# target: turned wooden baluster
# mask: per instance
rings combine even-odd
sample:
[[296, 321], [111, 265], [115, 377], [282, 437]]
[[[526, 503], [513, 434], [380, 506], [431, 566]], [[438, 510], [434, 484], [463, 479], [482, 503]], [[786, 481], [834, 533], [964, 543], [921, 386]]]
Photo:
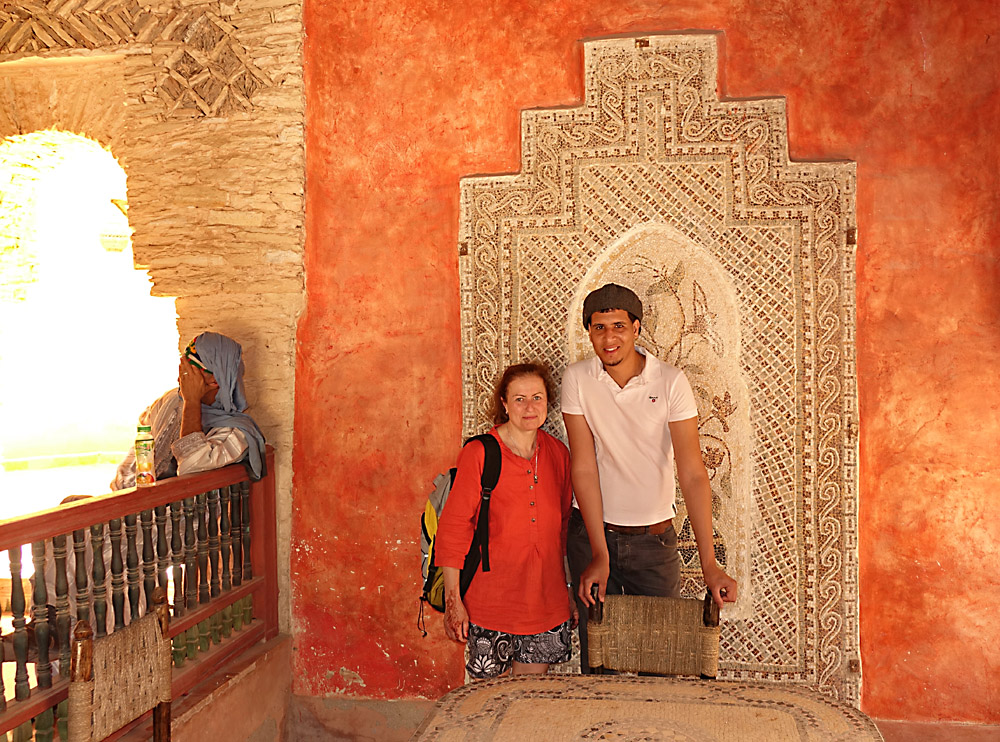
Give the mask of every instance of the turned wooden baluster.
[[[170, 503], [171, 534], [170, 539], [171, 568], [173, 587], [173, 614], [175, 618], [182, 616], [185, 612], [185, 580], [183, 558], [182, 526], [181, 517], [184, 504], [180, 501]], [[185, 634], [181, 633], [173, 638], [173, 661], [175, 667], [182, 667], [186, 658], [186, 645]]]
[[197, 626], [193, 626], [186, 631], [184, 635], [186, 642], [186, 655], [188, 659], [196, 659], [198, 651], [198, 631]]
[[142, 535], [142, 556], [143, 590], [147, 611], [151, 609], [153, 602], [153, 595], [156, 585], [156, 578], [157, 564], [155, 554], [153, 532], [153, 510], [143, 510], [140, 514], [140, 520]]
[[114, 631], [119, 630], [125, 627], [124, 606], [124, 566], [121, 549], [122, 535], [122, 519], [111, 519], [109, 523], [109, 537], [111, 545], [111, 558], [110, 562], [111, 578], [112, 605], [114, 616]]
[[207, 496], [204, 492], [196, 496], [197, 540], [197, 558], [199, 579], [198, 594], [199, 603], [207, 603], [210, 599], [208, 565], [208, 535], [206, 522]]
[[[56, 706], [56, 714], [58, 734], [59, 741], [68, 740], [68, 699], [65, 699]], [[61, 672], [67, 679], [70, 678], [70, 660]]]
[[241, 494], [242, 510], [242, 538], [243, 560], [243, 578], [249, 581], [253, 577], [251, 561], [250, 503], [250, 489], [248, 480], [239, 484]]
[[24, 700], [30, 697], [30, 686], [27, 665], [28, 640], [26, 627], [25, 610], [26, 605], [21, 574], [21, 546], [9, 550], [9, 555], [11, 578], [11, 610], [13, 618], [13, 648], [16, 662], [15, 679], [15, 700]]
[[139, 602], [140, 590], [138, 549], [137, 542], [137, 516], [133, 514], [125, 515], [126, 551], [127, 589], [131, 620], [140, 618]]
[[169, 565], [169, 553], [167, 537], [167, 509], [165, 505], [155, 507], [155, 518], [157, 533], [156, 547], [157, 561], [157, 585], [167, 591], [167, 572]]
[[220, 543], [219, 520], [220, 492], [217, 488], [209, 491], [207, 498], [208, 506], [208, 546], [210, 573], [210, 595], [214, 598], [219, 596], [221, 591], [220, 564]]
[[80, 529], [73, 532], [74, 568], [74, 575], [76, 607], [76, 620], [90, 622], [89, 596], [88, 591], [88, 573], [86, 567], [86, 529]]
[[221, 551], [220, 555], [221, 565], [221, 586], [223, 591], [229, 591], [232, 587], [232, 577], [230, 569], [232, 550], [232, 541], [230, 511], [230, 488], [226, 486], [220, 489], [220, 519], [219, 523]]
[[210, 616], [210, 621], [211, 639], [214, 644], [219, 644], [222, 639], [222, 612], [218, 611]]
[[45, 541], [32, 542], [32, 558], [36, 577], [34, 581], [33, 602], [33, 623], [38, 657], [36, 665], [36, 680], [38, 688], [49, 688], [52, 684], [52, 674], [49, 656], [50, 642], [50, 628], [48, 618], [48, 600], [45, 576]]
[[[220, 519], [219, 523], [221, 548], [220, 558], [221, 562], [221, 586], [223, 591], [227, 592], [231, 590], [233, 585], [230, 567], [232, 556], [232, 541], [230, 512], [231, 502], [230, 487], [226, 486], [220, 489]], [[220, 618], [221, 623], [220, 630], [222, 637], [228, 638], [232, 631], [232, 606], [228, 605], [222, 610]]]
[[204, 652], [208, 651], [210, 644], [210, 620], [207, 619], [202, 621], [197, 625], [198, 637], [198, 646], [200, 651]]
[[193, 497], [183, 499], [185, 519], [185, 584], [184, 588], [186, 605], [190, 609], [195, 608], [197, 603], [197, 583], [198, 577], [196, 557], [195, 528], [195, 501]]
[[242, 600], [244, 600], [244, 623], [249, 624], [253, 618], [253, 604], [254, 596], [250, 595]]
[[175, 618], [183, 615], [185, 611], [183, 551], [181, 517], [183, 505], [181, 501], [170, 503], [171, 537], [171, 556], [173, 591], [173, 605]]
[[67, 542], [65, 534], [52, 538], [55, 568], [56, 616], [56, 635], [59, 648], [60, 675], [67, 678], [70, 659], [70, 623], [69, 592], [67, 572]]
[[230, 510], [231, 520], [232, 552], [232, 586], [238, 586], [242, 585], [243, 575], [242, 534], [242, 511], [241, 498], [238, 485], [233, 485], [231, 489], [231, 506]]
[[233, 631], [239, 632], [243, 627], [243, 612], [241, 603], [242, 599], [235, 602], [232, 607], [232, 623]]
[[96, 625], [96, 637], [102, 637], [106, 635], [107, 613], [107, 596], [106, 575], [103, 550], [104, 544], [104, 523], [98, 523], [90, 527], [93, 558], [92, 572], [93, 584], [93, 601], [94, 621]]
[[50, 707], [40, 712], [36, 718], [35, 716], [34, 742], [52, 742], [54, 738], [55, 728], [54, 708]]

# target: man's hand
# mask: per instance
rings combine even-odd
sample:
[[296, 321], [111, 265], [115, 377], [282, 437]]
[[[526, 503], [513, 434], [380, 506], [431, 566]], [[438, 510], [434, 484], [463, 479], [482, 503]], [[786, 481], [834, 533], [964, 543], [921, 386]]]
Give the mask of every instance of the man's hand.
[[209, 389], [209, 384], [202, 370], [192, 365], [186, 358], [180, 358], [178, 379], [181, 396], [185, 402], [195, 402], [200, 405], [202, 398]]
[[595, 602], [591, 594], [591, 585], [598, 585], [598, 594], [600, 602], [604, 601], [606, 586], [610, 572], [609, 558], [606, 554], [602, 556], [594, 556], [590, 563], [581, 575], [579, 583], [578, 595], [583, 604], [589, 607]]
[[449, 599], [446, 599], [444, 622], [445, 632], [449, 639], [460, 642], [464, 642], [467, 640], [469, 627], [469, 617], [461, 598]]
[[703, 572], [704, 579], [707, 587], [711, 593], [716, 604], [722, 609], [724, 602], [736, 602], [738, 587], [736, 581], [716, 565], [715, 567]]
[[577, 628], [579, 624], [579, 612], [571, 584], [568, 588], [568, 596], [570, 611], [570, 629], [572, 630]]

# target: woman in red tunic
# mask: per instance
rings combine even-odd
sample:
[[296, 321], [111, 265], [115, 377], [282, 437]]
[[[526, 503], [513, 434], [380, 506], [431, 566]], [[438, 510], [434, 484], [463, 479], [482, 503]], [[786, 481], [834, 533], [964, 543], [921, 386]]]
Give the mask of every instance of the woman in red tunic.
[[551, 386], [546, 368], [536, 364], [517, 364], [506, 369], [494, 391], [494, 436], [499, 441], [501, 452], [501, 475], [492, 495], [489, 521], [490, 572], [477, 572], [463, 600], [459, 587], [459, 573], [473, 536], [480, 500], [480, 479], [484, 463], [484, 449], [478, 442], [465, 447], [459, 455], [456, 477], [440, 520], [435, 541], [435, 561], [443, 568], [445, 584], [445, 628], [450, 639], [468, 643], [467, 671], [472, 678], [497, 677], [512, 668], [512, 674], [546, 673], [550, 664], [569, 660], [571, 630], [576, 626], [577, 612], [564, 569], [565, 544], [572, 496], [569, 453], [562, 442], [539, 429], [546, 419]]

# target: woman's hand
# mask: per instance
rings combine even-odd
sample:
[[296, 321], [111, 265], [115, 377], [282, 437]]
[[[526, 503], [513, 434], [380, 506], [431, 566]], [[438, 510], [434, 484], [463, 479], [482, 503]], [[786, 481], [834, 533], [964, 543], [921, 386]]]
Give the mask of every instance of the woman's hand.
[[454, 597], [446, 596], [444, 623], [446, 634], [449, 639], [460, 642], [467, 641], [469, 626], [469, 617], [463, 602], [459, 597]]
[[209, 389], [209, 385], [203, 372], [192, 364], [185, 358], [180, 358], [178, 380], [181, 397], [186, 402], [194, 402], [201, 403], [202, 398]]
[[570, 629], [572, 630], [577, 628], [579, 624], [579, 612], [572, 585], [568, 585], [568, 595], [570, 611]]

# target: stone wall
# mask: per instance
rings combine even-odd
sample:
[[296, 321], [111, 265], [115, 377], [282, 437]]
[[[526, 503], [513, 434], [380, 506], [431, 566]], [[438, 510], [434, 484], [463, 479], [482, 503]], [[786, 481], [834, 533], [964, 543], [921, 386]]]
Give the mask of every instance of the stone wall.
[[177, 297], [178, 327], [182, 343], [203, 329], [215, 329], [243, 343], [250, 410], [276, 449], [282, 627], [289, 628], [288, 569], [296, 322], [303, 305], [304, 176], [301, 2], [294, 0], [237, 0], [233, 2], [159, 2], [146, 6], [132, 0], [107, 0], [103, 2], [65, 3], [54, 12], [40, 5], [2, 7], [0, 19], [0, 137], [52, 128], [83, 134], [109, 148], [127, 171], [130, 221], [137, 266], [149, 269], [156, 295]]

